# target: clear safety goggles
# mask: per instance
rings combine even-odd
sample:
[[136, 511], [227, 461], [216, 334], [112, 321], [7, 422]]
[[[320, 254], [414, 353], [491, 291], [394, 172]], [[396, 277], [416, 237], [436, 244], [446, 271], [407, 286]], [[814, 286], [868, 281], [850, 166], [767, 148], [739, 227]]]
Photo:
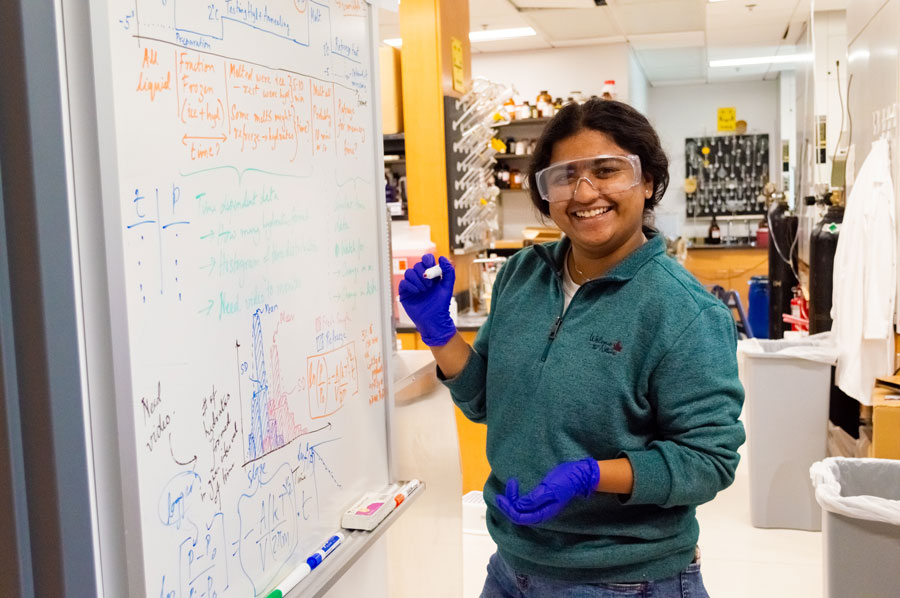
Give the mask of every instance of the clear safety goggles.
[[538, 193], [547, 202], [568, 201], [573, 198], [579, 184], [584, 180], [596, 191], [601, 194], [615, 194], [632, 188], [641, 182], [641, 169], [639, 156], [632, 155], [601, 155], [556, 163], [537, 172], [535, 176]]

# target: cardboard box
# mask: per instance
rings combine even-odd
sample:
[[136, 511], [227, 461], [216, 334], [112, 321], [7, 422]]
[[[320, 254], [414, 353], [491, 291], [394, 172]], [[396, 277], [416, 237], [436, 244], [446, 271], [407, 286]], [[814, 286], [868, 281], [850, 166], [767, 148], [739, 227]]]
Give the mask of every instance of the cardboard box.
[[386, 45], [380, 45], [379, 50], [382, 120], [383, 134], [394, 134], [403, 132], [402, 88], [401, 71], [401, 53], [399, 49]]
[[900, 398], [889, 398], [893, 397], [900, 397], [900, 390], [876, 385], [872, 398], [872, 418], [873, 424], [872, 457], [890, 459], [900, 459]]
[[558, 240], [562, 238], [562, 232], [558, 228], [531, 226], [524, 229], [523, 230], [524, 245], [528, 245]]

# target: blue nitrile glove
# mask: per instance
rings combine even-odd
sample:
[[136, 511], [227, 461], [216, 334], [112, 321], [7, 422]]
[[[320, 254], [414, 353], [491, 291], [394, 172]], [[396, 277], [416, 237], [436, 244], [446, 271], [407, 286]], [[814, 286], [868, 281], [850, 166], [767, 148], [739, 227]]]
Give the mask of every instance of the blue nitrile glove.
[[498, 508], [516, 525], [532, 525], [544, 522], [556, 516], [577, 494], [588, 498], [596, 488], [600, 479], [600, 472], [597, 460], [586, 458], [578, 461], [562, 463], [551, 470], [545, 477], [541, 483], [525, 496], [519, 497], [518, 481], [513, 477], [507, 483], [505, 496], [500, 494], [495, 497]]
[[429, 346], [444, 346], [456, 333], [456, 328], [449, 314], [450, 301], [452, 297], [455, 278], [455, 271], [448, 259], [442, 256], [438, 259], [442, 274], [441, 278], [429, 279], [424, 277], [425, 269], [435, 266], [435, 257], [431, 254], [425, 254], [421, 261], [405, 271], [404, 279], [400, 281], [398, 289], [399, 300], [419, 332], [424, 343]]

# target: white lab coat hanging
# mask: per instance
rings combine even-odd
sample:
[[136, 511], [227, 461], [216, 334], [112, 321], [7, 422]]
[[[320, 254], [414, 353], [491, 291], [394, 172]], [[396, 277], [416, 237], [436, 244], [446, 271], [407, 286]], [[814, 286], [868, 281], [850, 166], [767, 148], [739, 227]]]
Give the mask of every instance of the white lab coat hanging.
[[871, 150], [859, 172], [846, 206], [835, 256], [833, 276], [832, 333], [838, 352], [836, 383], [843, 391], [863, 404], [870, 406], [875, 377], [893, 374], [894, 368], [894, 345], [893, 322], [897, 288], [897, 263], [895, 201], [890, 171], [890, 159], [887, 140], [874, 141]]

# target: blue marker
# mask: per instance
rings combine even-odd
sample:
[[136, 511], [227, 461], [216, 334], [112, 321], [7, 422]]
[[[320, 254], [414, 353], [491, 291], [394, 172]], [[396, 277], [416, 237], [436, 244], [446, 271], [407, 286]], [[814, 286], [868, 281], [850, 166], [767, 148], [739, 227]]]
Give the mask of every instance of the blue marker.
[[337, 533], [328, 540], [322, 548], [307, 559], [307, 563], [310, 569], [314, 569], [339, 546], [343, 539], [343, 534]]

